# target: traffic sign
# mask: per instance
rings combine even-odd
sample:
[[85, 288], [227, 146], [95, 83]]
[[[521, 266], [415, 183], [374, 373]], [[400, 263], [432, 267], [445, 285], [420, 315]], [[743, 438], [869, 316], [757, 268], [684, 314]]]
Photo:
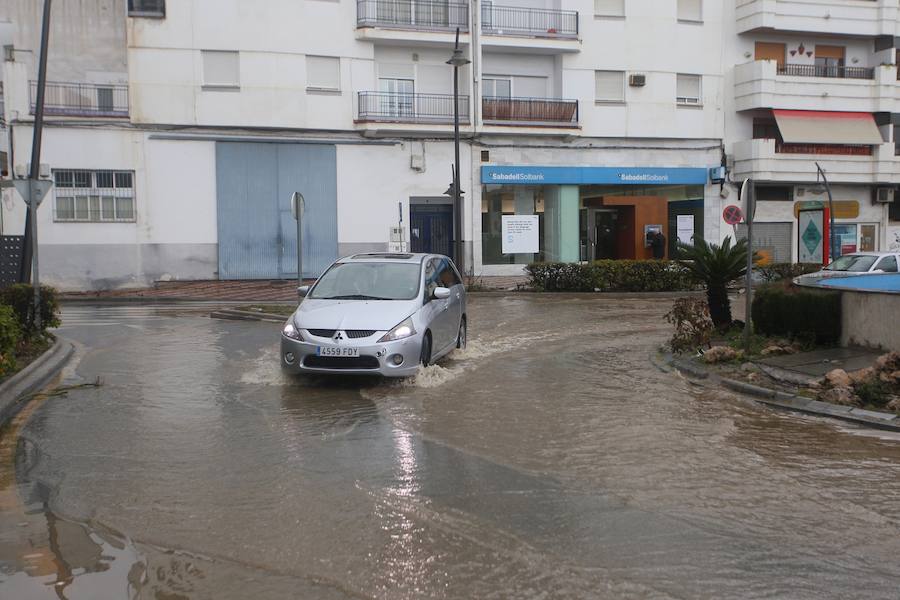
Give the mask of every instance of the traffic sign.
[[735, 205], [729, 205], [724, 209], [723, 214], [723, 218], [726, 223], [730, 225], [735, 225], [741, 222], [743, 215], [741, 208]]

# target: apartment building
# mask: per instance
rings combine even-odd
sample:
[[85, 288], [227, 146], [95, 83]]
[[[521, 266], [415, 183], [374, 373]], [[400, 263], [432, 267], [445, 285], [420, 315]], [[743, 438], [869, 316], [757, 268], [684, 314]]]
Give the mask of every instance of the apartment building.
[[[710, 182], [709, 170], [727, 163], [735, 180], [749, 175], [764, 183], [759, 213], [767, 249], [776, 232], [789, 241], [770, 251], [776, 260], [796, 258], [796, 203], [815, 201], [815, 161], [825, 167], [840, 202], [858, 202], [859, 213], [843, 212], [841, 225], [857, 225], [857, 239], [874, 233], [877, 248], [888, 246], [889, 205], [872, 203], [871, 193], [899, 184], [893, 143], [896, 85], [894, 38], [898, 0], [835, 0], [834, 18], [800, 16], [782, 25], [785, 4], [809, 10], [810, 2], [679, 0], [270, 0], [54, 0], [43, 160], [52, 166], [56, 187], [39, 213], [42, 273], [51, 283], [69, 289], [139, 286], [166, 279], [295, 278], [296, 231], [289, 204], [293, 191], [305, 195], [303, 275], [315, 276], [337, 256], [392, 248], [453, 253], [454, 214], [450, 197], [454, 108], [460, 113], [463, 258], [465, 270], [478, 274], [518, 274], [529, 261], [650, 257], [645, 231], [661, 229], [672, 251], [676, 239], [720, 239], [735, 232], [721, 221], [722, 207], [736, 201], [733, 184]], [[10, 0], [0, 7], [7, 137], [11, 164], [25, 164], [31, 140], [41, 2]], [[778, 118], [797, 118], [795, 111], [865, 113], [869, 138], [798, 142], [779, 137]], [[25, 208], [12, 190], [3, 192], [3, 233], [21, 233]], [[454, 103], [451, 57], [457, 33], [468, 64], [460, 69], [458, 103]], [[509, 243], [513, 221], [532, 228], [526, 248]], [[804, 66], [794, 66], [802, 41]], [[783, 42], [785, 60], [771, 59]], [[831, 153], [835, 146], [852, 147], [845, 155]], [[843, 23], [862, 30], [832, 31]]]
[[726, 38], [726, 53], [735, 68], [726, 74], [726, 117], [725, 145], [733, 178], [751, 177], [758, 182], [758, 249], [776, 261], [804, 259], [825, 233], [800, 217], [801, 211], [821, 212], [828, 207], [826, 191], [817, 174], [820, 165], [833, 190], [836, 243], [842, 252], [900, 249], [900, 202], [892, 201], [900, 179], [900, 139], [896, 125], [900, 122], [898, 96], [897, 37], [900, 32], [900, 2], [896, 0], [832, 0], [817, 2], [802, 0], [739, 0], [729, 3], [729, 22], [736, 28], [735, 35]]

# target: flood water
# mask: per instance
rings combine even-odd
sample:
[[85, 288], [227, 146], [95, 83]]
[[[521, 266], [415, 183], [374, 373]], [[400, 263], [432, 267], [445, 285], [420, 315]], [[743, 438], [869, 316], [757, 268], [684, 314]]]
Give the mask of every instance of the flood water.
[[744, 398], [702, 388], [654, 367], [648, 357], [669, 333], [662, 318], [672, 301], [521, 296], [471, 298], [469, 348], [405, 381], [303, 378], [286, 375], [278, 368], [278, 325], [208, 319], [209, 307], [66, 306], [60, 334], [78, 342], [77, 356], [62, 385], [97, 383], [34, 401], [0, 437], [0, 599], [85, 599], [484, 598], [899, 598], [900, 587], [900, 437], [854, 429], [831, 421], [772, 411]]

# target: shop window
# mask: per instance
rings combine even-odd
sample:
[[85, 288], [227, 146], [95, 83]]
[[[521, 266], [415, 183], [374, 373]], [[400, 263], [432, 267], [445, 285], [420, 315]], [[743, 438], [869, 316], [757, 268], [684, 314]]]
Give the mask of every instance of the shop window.
[[[485, 186], [482, 195], [482, 254], [483, 264], [489, 265], [510, 264], [528, 264], [535, 261], [543, 260], [545, 209], [545, 191], [544, 187], [517, 186]], [[539, 248], [537, 253], [517, 254], [503, 254], [503, 216], [514, 216], [538, 215], [539, 233]]]
[[595, 71], [595, 101], [601, 103], [623, 103], [625, 100], [625, 72], [621, 71]]
[[834, 233], [835, 241], [842, 255], [859, 251], [858, 244], [858, 226], [855, 224], [836, 224], [834, 227]]
[[307, 85], [307, 90], [317, 91], [340, 92], [341, 87], [340, 64], [340, 59], [337, 57], [313, 56], [306, 56]]
[[625, 4], [625, 0], [594, 0], [594, 13], [596, 16], [611, 17], [625, 17], [625, 12], [624, 6]]
[[696, 106], [701, 105], [701, 96], [702, 78], [700, 75], [686, 74], [677, 74], [677, 85], [676, 98], [677, 104], [682, 105]]
[[702, 22], [702, 0], [677, 0], [677, 17], [679, 21], [694, 22]]
[[240, 81], [239, 56], [238, 51], [212, 51], [202, 50], [203, 87], [209, 89], [239, 89]]

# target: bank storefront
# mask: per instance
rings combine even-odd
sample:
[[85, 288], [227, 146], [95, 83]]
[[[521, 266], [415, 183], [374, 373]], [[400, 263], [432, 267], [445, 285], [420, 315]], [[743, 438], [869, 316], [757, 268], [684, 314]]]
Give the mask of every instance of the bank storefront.
[[656, 253], [671, 256], [677, 240], [702, 239], [704, 234], [704, 194], [708, 176], [707, 168], [483, 166], [481, 172], [481, 265], [523, 265], [536, 261], [554, 261], [571, 262], [601, 259], [634, 259], [653, 258], [654, 250], [650, 242], [649, 232], [661, 232], [666, 243]]

